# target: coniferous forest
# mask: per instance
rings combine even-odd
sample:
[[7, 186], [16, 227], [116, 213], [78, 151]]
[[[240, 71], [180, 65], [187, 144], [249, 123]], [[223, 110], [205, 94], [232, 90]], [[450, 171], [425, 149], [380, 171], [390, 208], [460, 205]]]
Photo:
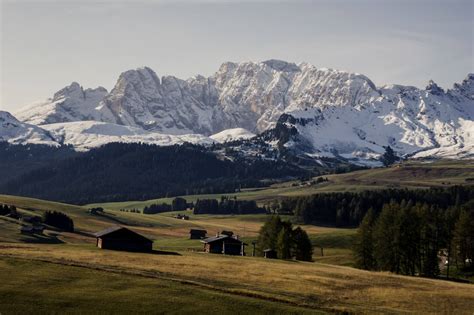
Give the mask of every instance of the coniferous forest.
[[429, 277], [437, 277], [440, 273], [440, 263], [445, 265], [448, 279], [450, 275], [450, 269], [456, 268], [468, 272], [473, 272], [474, 266], [472, 260], [474, 256], [474, 200], [461, 205], [454, 205], [446, 209], [438, 206], [425, 203], [414, 203], [410, 201], [403, 200], [399, 202], [393, 201], [383, 206], [382, 210], [378, 215], [371, 208], [366, 214], [359, 228], [354, 249], [356, 264], [359, 268], [370, 270], [380, 270], [409, 275], [419, 275]]
[[447, 188], [437, 188], [413, 190], [405, 189], [392, 189], [365, 191], [360, 192], [328, 193], [317, 194], [309, 196], [288, 198], [281, 201], [276, 205], [267, 205], [267, 211], [277, 213], [294, 214], [296, 221], [308, 224], [319, 224], [343, 227], [357, 227], [361, 222], [367, 212], [371, 209], [378, 215], [382, 210], [385, 205], [393, 201], [399, 203], [405, 201], [414, 204], [420, 203], [429, 206], [436, 206], [444, 210], [454, 206], [460, 206], [474, 199], [474, 186], [454, 186]]
[[[108, 201], [141, 200], [192, 194], [227, 193], [241, 188], [262, 186], [262, 180], [300, 177], [309, 175], [308, 171], [291, 164], [278, 160], [274, 161], [260, 159], [246, 160], [237, 158], [232, 161], [220, 158], [202, 146], [188, 144], [165, 147], [142, 144], [111, 143], [87, 152], [76, 152], [69, 148], [57, 148], [35, 145], [22, 146], [2, 144], [0, 150], [9, 152], [9, 154], [0, 154], [2, 177], [0, 181], [0, 193], [32, 197], [78, 204]], [[24, 170], [20, 165], [29, 165]]]

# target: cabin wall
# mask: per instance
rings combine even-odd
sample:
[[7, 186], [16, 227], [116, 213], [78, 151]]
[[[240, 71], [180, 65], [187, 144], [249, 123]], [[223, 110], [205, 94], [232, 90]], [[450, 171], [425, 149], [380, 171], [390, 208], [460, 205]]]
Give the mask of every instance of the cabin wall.
[[133, 240], [108, 239], [98, 238], [97, 246], [100, 248], [105, 249], [118, 250], [127, 251], [144, 252], [148, 252], [152, 251], [152, 242]]
[[225, 246], [225, 250], [224, 254], [229, 255], [241, 255], [241, 244], [237, 243], [227, 243], [226, 241]]
[[204, 233], [190, 233], [190, 239], [202, 239], [206, 237], [206, 234]]

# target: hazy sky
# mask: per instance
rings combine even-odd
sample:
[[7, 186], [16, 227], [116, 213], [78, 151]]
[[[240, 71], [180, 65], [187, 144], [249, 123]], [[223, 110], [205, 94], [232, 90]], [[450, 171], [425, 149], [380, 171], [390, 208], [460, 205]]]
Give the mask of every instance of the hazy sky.
[[469, 72], [474, 72], [474, 1], [404, 0], [259, 1], [131, 1], [41, 1], [1, 0], [1, 96], [0, 109], [15, 111], [21, 105], [51, 97], [54, 92], [76, 80], [85, 87], [105, 86], [109, 91], [122, 71], [146, 65], [155, 70], [159, 76], [167, 74], [174, 75], [184, 79], [196, 74], [212, 75], [223, 61], [261, 61], [274, 58], [297, 62], [305, 61], [318, 66], [363, 73], [379, 85], [394, 83], [424, 87], [430, 78], [446, 88], [464, 79]]

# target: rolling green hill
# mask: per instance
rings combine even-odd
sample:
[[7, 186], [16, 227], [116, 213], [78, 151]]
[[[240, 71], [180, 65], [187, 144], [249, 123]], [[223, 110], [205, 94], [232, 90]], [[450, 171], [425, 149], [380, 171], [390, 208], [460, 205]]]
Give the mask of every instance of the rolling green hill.
[[[198, 199], [214, 198], [219, 199], [222, 195], [235, 196], [239, 199], [248, 200], [255, 200], [261, 204], [268, 203], [275, 199], [294, 196], [301, 196], [327, 192], [355, 192], [359, 191], [392, 188], [403, 188], [416, 189], [434, 187], [446, 187], [454, 185], [474, 185], [474, 161], [470, 160], [462, 161], [453, 161], [447, 160], [430, 163], [422, 162], [407, 162], [387, 168], [381, 168], [357, 171], [343, 174], [326, 175], [329, 181], [318, 184], [311, 184], [311, 181], [293, 181], [276, 184], [266, 188], [250, 189], [244, 189], [239, 193], [219, 194], [193, 195], [181, 196], [189, 202], [194, 202]], [[144, 201], [133, 201], [115, 202], [92, 204], [87, 206], [101, 206], [108, 209], [141, 209], [153, 203], [171, 203], [172, 198], [161, 198]]]

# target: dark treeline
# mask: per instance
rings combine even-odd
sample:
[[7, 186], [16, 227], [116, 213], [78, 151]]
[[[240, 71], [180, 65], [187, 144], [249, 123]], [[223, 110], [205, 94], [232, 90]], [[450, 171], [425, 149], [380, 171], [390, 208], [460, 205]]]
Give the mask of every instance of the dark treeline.
[[474, 201], [444, 209], [436, 205], [424, 203], [414, 203], [410, 201], [403, 200], [399, 202], [393, 201], [383, 206], [382, 211], [377, 215], [371, 208], [366, 214], [359, 228], [356, 239], [355, 252], [356, 262], [358, 267], [369, 270], [381, 270], [410, 275], [419, 275], [429, 277], [435, 277], [439, 275], [442, 269], [446, 268], [446, 274], [450, 278], [450, 268], [455, 267], [457, 273], [466, 271], [473, 272], [474, 246]]
[[269, 206], [270, 211], [276, 213], [293, 213], [298, 221], [308, 224], [314, 223], [332, 225], [344, 227], [354, 227], [358, 226], [364, 216], [371, 207], [376, 214], [380, 213], [384, 205], [392, 201], [400, 203], [403, 200], [412, 204], [423, 203], [429, 206], [435, 205], [441, 209], [446, 209], [452, 206], [460, 205], [474, 199], [474, 186], [455, 186], [447, 188], [437, 188], [413, 190], [403, 189], [390, 189], [375, 191], [366, 191], [355, 193], [348, 192], [340, 193], [325, 193], [302, 197], [298, 197], [285, 199], [278, 203]]
[[143, 210], [143, 214], [155, 214], [159, 213], [168, 212], [172, 211], [172, 206], [169, 204], [164, 203], [160, 204], [152, 204], [148, 206], [145, 206]]
[[220, 201], [213, 199], [198, 199], [195, 204], [193, 213], [196, 214], [245, 214], [266, 213], [265, 209], [258, 207], [255, 201], [242, 200], [238, 200], [234, 198], [230, 198], [225, 196], [222, 196]]
[[143, 214], [153, 214], [172, 211], [181, 211], [185, 210], [189, 208], [193, 208], [193, 204], [191, 203], [187, 203], [186, 199], [179, 197], [177, 197], [172, 200], [171, 206], [170, 204], [163, 203], [159, 204], [152, 204], [148, 206], [145, 206], [143, 210]]
[[35, 169], [55, 164], [67, 158], [72, 157], [78, 154], [71, 146], [66, 146], [56, 147], [45, 145], [30, 144], [26, 145], [18, 145], [10, 144], [7, 142], [0, 142], [0, 185], [19, 177]]
[[[2, 149], [12, 151], [6, 154], [2, 153], [0, 159], [2, 169], [17, 168], [17, 177], [10, 174], [7, 182], [0, 182], [0, 193], [26, 196], [78, 204], [82, 204], [107, 201], [144, 200], [172, 196], [195, 194], [228, 193], [240, 188], [263, 186], [262, 180], [305, 176], [308, 172], [287, 162], [256, 159], [251, 161], [237, 158], [232, 161], [220, 159], [203, 146], [187, 144], [164, 147], [142, 144], [111, 143], [87, 152], [75, 152], [68, 149], [52, 149], [32, 147], [17, 148], [8, 146]], [[46, 159], [47, 154], [38, 152], [53, 152], [51, 160], [39, 163], [37, 169], [27, 163], [35, 157], [30, 157], [27, 148], [35, 148], [35, 154]], [[24, 165], [28, 165], [27, 171], [19, 171]], [[15, 154], [19, 160], [15, 165]]]
[[261, 228], [259, 232], [259, 236], [257, 242], [258, 255], [262, 256], [265, 250], [274, 250], [277, 254], [277, 258], [284, 259], [293, 259], [307, 261], [312, 261], [312, 244], [306, 232], [300, 227], [294, 229], [291, 222], [287, 221], [282, 221], [279, 216], [271, 216]]

